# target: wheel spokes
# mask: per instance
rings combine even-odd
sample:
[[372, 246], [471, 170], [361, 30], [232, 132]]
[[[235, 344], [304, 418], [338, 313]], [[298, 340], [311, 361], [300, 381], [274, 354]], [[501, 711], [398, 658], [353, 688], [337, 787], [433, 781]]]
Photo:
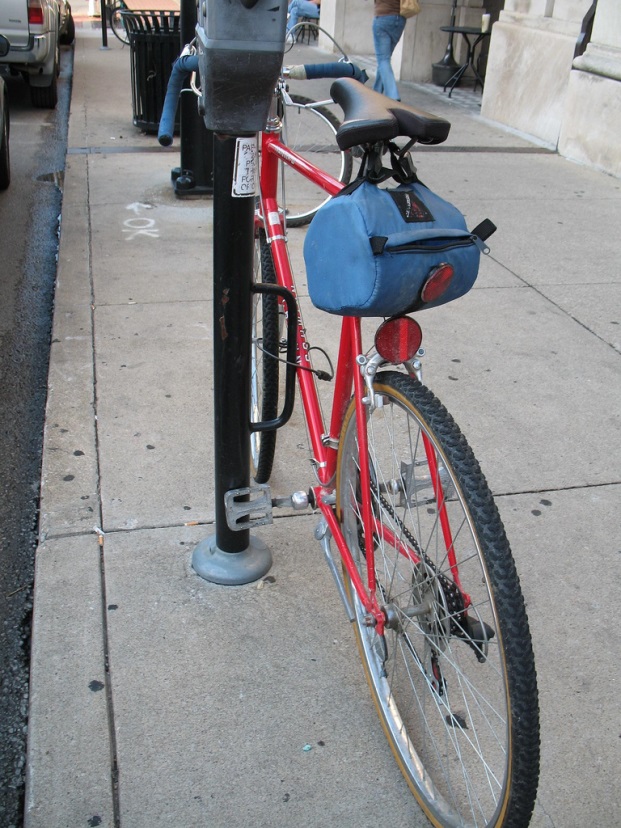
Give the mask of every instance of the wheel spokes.
[[[368, 435], [374, 534], [373, 550], [378, 603], [385, 608], [387, 620], [384, 637], [366, 627], [360, 636], [370, 664], [378, 699], [411, 779], [446, 825], [485, 824], [506, 790], [508, 717], [504, 672], [501, 661], [494, 608], [473, 525], [451, 470], [433, 445], [436, 459], [435, 483], [424, 442], [432, 442], [413, 417], [404, 417], [400, 406], [393, 401], [368, 415]], [[359, 487], [358, 440], [350, 446], [346, 521], [355, 540], [355, 556], [363, 579], [366, 567]], [[362, 604], [354, 600], [356, 608], [363, 614]], [[463, 583], [473, 594], [462, 592]], [[446, 525], [439, 519], [442, 508]]]

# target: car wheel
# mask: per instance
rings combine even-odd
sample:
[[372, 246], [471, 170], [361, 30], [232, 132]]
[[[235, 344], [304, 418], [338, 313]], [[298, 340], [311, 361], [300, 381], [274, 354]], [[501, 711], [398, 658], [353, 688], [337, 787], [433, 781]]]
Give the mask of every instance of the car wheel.
[[75, 23], [72, 16], [70, 15], [67, 20], [65, 31], [63, 33], [60, 37], [60, 43], [63, 45], [70, 45], [74, 42], [75, 38]]

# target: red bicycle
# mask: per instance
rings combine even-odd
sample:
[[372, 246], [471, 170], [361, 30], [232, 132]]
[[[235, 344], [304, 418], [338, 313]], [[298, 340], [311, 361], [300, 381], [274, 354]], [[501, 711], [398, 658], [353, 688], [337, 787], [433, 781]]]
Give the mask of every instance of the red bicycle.
[[[261, 291], [255, 295], [252, 396], [254, 418], [266, 422], [277, 416], [279, 367], [283, 361], [297, 377], [311, 448], [311, 462], [317, 481], [308, 494], [296, 493], [288, 503], [319, 510], [322, 518], [316, 532], [354, 628], [367, 678], [386, 735], [410, 788], [434, 826], [527, 826], [537, 793], [539, 736], [536, 677], [527, 618], [511, 551], [488, 485], [468, 444], [447, 410], [421, 382], [421, 328], [409, 315], [383, 321], [370, 347], [363, 344], [360, 317], [343, 317], [329, 424], [324, 424], [316, 382], [327, 374], [314, 368], [309, 335], [296, 309], [295, 346], [283, 357], [283, 299]], [[287, 207], [278, 198], [283, 165], [331, 196], [345, 185], [303, 158], [282, 140], [284, 80], [280, 81], [266, 130], [260, 135], [260, 186], [255, 225], [255, 283], [279, 286], [292, 296], [297, 293], [287, 248]], [[347, 96], [340, 95], [342, 81], [334, 82], [331, 95], [345, 104], [345, 126], [352, 104], [358, 119], [366, 122], [366, 138], [358, 130], [350, 140], [337, 131], [340, 152], [353, 152], [351, 143], [381, 157], [389, 142], [377, 127], [377, 116], [362, 84]], [[252, 437], [253, 474], [258, 484], [267, 484], [271, 471], [277, 431], [257, 430]], [[415, 128], [400, 134], [410, 141], [440, 142], [441, 120], [418, 111]], [[342, 568], [333, 560], [332, 540], [339, 552]]]
[[[255, 225], [254, 305], [251, 350], [251, 455], [255, 485], [233, 492], [230, 519], [235, 524], [235, 500], [245, 501], [238, 516], [245, 527], [270, 523], [272, 506], [311, 507], [322, 515], [315, 531], [354, 629], [366, 675], [388, 741], [407, 782], [429, 820], [436, 826], [528, 826], [535, 802], [539, 765], [539, 730], [536, 674], [527, 617], [512, 554], [493, 497], [470, 447], [446, 408], [421, 382], [422, 332], [417, 320], [403, 313], [380, 322], [371, 343], [364, 343], [360, 316], [343, 316], [336, 369], [318, 370], [313, 363], [312, 338], [302, 320], [287, 244], [289, 194], [293, 194], [296, 215], [313, 215], [323, 200], [340, 192], [351, 170], [352, 156], [363, 157], [367, 170], [381, 163], [386, 153], [403, 170], [413, 142], [439, 143], [448, 137], [449, 122], [372, 93], [355, 81], [336, 80], [331, 95], [344, 109], [344, 123], [334, 122], [323, 144], [309, 127], [301, 131], [311, 155], [284, 138], [287, 115], [327, 105], [291, 101], [284, 76], [277, 85], [267, 126], [259, 136], [244, 137], [243, 153], [259, 157]], [[316, 480], [309, 490], [273, 499], [268, 482], [272, 472], [278, 427], [288, 421], [298, 383], [310, 446], [310, 460]], [[317, 381], [333, 381], [332, 407], [328, 421], [322, 415]], [[433, 272], [420, 293], [436, 296], [447, 286]], [[327, 174], [316, 160], [330, 157], [347, 176]], [[280, 367], [286, 365], [284, 401], [280, 414]], [[294, 184], [297, 178], [309, 184], [307, 190]], [[396, 139], [407, 139], [404, 148], [396, 147]]]

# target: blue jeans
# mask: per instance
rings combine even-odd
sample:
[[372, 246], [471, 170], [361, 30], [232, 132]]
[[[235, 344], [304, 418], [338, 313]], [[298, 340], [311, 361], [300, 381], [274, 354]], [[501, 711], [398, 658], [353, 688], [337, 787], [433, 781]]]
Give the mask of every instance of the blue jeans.
[[393, 99], [400, 100], [398, 88], [391, 64], [391, 56], [403, 32], [407, 20], [399, 15], [374, 16], [373, 25], [373, 33], [374, 45], [377, 63], [377, 70], [376, 79], [373, 87], [375, 91], [382, 93]]
[[306, 17], [314, 19], [319, 19], [320, 11], [318, 5], [308, 0], [291, 0], [288, 7], [289, 16], [287, 22], [287, 32], [298, 23], [300, 17]]

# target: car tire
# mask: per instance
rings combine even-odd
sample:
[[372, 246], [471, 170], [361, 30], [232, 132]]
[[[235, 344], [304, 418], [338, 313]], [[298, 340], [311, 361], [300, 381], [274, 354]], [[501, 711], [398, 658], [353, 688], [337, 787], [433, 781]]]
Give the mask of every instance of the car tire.
[[50, 85], [46, 87], [35, 86], [31, 86], [30, 91], [31, 102], [34, 107], [39, 108], [45, 108], [54, 109], [58, 101], [58, 96], [57, 75], [55, 70]]
[[9, 138], [10, 124], [8, 111], [5, 107], [3, 120], [0, 129], [0, 190], [6, 190], [10, 183], [10, 169], [9, 146]]
[[70, 15], [67, 20], [65, 31], [61, 35], [59, 39], [62, 46], [63, 45], [70, 45], [74, 43], [75, 37], [75, 23], [73, 17]]
[[30, 90], [31, 104], [37, 108], [45, 108], [54, 109], [58, 101], [58, 90], [57, 79], [60, 73], [60, 44], [58, 38], [55, 45], [54, 59], [51, 76], [51, 83], [47, 86], [35, 86], [31, 85]]

